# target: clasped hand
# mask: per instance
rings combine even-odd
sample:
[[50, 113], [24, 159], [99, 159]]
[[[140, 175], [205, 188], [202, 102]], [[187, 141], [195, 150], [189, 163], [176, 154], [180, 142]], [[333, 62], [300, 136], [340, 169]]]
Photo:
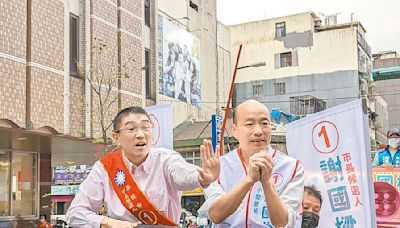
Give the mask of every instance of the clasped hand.
[[254, 183], [258, 181], [260, 181], [263, 183], [267, 183], [269, 182], [271, 178], [272, 172], [274, 166], [274, 162], [271, 156], [269, 155], [267, 150], [262, 150], [252, 155], [249, 159], [249, 174], [248, 174], [250, 178]]

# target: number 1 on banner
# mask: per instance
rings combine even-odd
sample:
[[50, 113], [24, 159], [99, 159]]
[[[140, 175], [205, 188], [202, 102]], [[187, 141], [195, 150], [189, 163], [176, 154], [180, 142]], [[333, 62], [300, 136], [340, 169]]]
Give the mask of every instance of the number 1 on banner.
[[327, 121], [322, 121], [316, 124], [315, 124], [312, 130], [312, 143], [315, 149], [319, 152], [325, 154], [331, 153], [335, 151], [337, 149], [339, 141], [339, 133], [337, 128], [334, 123]]
[[327, 148], [331, 147], [331, 146], [328, 135], [326, 129], [325, 125], [324, 127], [323, 125], [322, 127], [319, 133], [318, 132], [318, 137], [322, 137], [320, 136], [323, 135], [325, 143], [325, 145]]
[[280, 176], [277, 175], [273, 176], [274, 182], [274, 184], [278, 184], [277, 183], [279, 177]]

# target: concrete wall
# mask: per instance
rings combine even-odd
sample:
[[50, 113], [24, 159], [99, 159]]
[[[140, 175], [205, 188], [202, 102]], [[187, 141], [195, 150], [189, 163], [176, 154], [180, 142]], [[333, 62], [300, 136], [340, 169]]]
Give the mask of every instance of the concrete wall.
[[387, 103], [387, 107], [389, 119], [389, 128], [400, 128], [400, 98], [399, 94], [400, 88], [400, 79], [390, 79], [392, 80], [387, 80], [377, 81], [376, 83], [377, 85], [376, 90], [378, 94], [384, 98]]
[[387, 131], [389, 128], [389, 117], [387, 103], [384, 98], [380, 96], [376, 96], [375, 99], [375, 111], [378, 115], [376, 119], [376, 133], [375, 135], [377, 140], [383, 143], [387, 143], [387, 139], [386, 135]]
[[[274, 108], [279, 108], [286, 112], [290, 112], [290, 97], [295, 96], [310, 95], [319, 99], [323, 99], [326, 103], [327, 108], [350, 101], [357, 98], [359, 93], [358, 84], [358, 75], [357, 71], [338, 71], [336, 72], [321, 74], [313, 74], [287, 77], [265, 80], [256, 80], [248, 82], [244, 82], [235, 84], [235, 88], [237, 93], [237, 104], [239, 104], [245, 100], [250, 99], [256, 99], [263, 103], [271, 109]], [[274, 83], [285, 83], [286, 93], [281, 95], [275, 95]], [[263, 93], [258, 97], [253, 96], [253, 85], [262, 85], [263, 89]]]
[[[357, 27], [352, 27], [314, 32], [314, 16], [309, 13], [303, 13], [284, 17], [271, 19], [230, 26], [231, 32], [232, 53], [236, 53], [240, 44], [244, 44], [243, 45], [239, 66], [248, 65], [257, 62], [265, 61], [268, 66], [257, 68], [249, 68], [239, 71], [236, 81], [239, 83], [249, 81], [312, 74], [320, 74], [338, 71], [358, 70], [357, 53], [357, 43], [356, 39]], [[285, 52], [292, 52], [292, 55], [297, 57], [294, 66], [286, 67], [276, 67], [276, 56]], [[286, 22], [286, 36], [281, 38], [275, 38], [275, 23]], [[231, 62], [236, 62], [236, 55], [231, 55]]]
[[400, 58], [386, 58], [382, 59], [374, 59], [373, 63], [373, 67], [374, 69], [378, 68], [387, 67], [396, 66], [400, 66]]
[[[230, 40], [230, 29], [226, 26], [219, 22], [218, 21], [217, 28], [217, 44], [218, 48], [217, 50], [218, 78], [218, 87], [216, 92], [217, 94], [217, 102], [218, 100], [217, 106], [218, 110], [222, 110], [221, 107], [225, 107], [228, 99], [230, 86], [232, 80], [231, 63]], [[221, 111], [217, 114], [223, 114], [223, 111]]]

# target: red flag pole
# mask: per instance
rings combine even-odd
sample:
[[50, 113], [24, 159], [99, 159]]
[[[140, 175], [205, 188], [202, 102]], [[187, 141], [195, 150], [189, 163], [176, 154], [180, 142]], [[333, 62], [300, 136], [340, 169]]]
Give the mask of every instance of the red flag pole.
[[241, 52], [242, 46], [242, 44], [240, 44], [238, 52], [237, 57], [236, 63], [234, 71], [229, 94], [226, 106], [225, 106], [226, 108], [224, 117], [221, 131], [221, 135], [220, 146], [219, 145], [220, 151], [220, 155], [223, 155], [224, 153], [224, 136], [226, 124], [227, 120], [229, 116], [229, 108], [231, 100], [233, 93], [234, 84], [238, 67], [239, 60]]

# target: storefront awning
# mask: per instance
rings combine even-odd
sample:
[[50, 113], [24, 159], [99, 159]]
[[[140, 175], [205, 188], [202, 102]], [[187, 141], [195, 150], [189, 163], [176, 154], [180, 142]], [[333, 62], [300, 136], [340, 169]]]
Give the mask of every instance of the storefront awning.
[[392, 79], [396, 79], [400, 78], [400, 66], [395, 66], [393, 67], [387, 67], [374, 69], [372, 72], [372, 74], [374, 81], [385, 80]]
[[73, 200], [74, 196], [75, 195], [59, 195], [55, 196], [52, 196], [51, 199], [52, 202], [71, 202]]

